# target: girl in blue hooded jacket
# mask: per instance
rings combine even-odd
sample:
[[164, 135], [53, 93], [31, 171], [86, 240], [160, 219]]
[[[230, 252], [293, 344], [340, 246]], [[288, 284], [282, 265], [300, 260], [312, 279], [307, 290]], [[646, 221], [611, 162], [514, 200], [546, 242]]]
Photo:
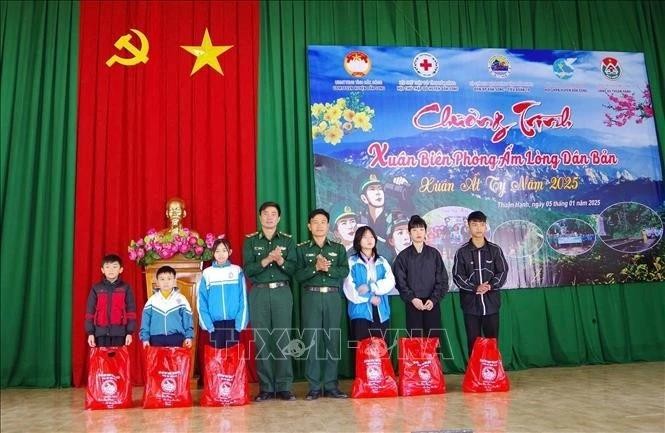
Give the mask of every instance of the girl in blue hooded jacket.
[[248, 319], [247, 291], [244, 274], [240, 266], [232, 264], [228, 259], [232, 252], [230, 242], [223, 238], [215, 241], [212, 247], [214, 258], [212, 265], [204, 270], [198, 288], [198, 301], [197, 305], [200, 327], [211, 334], [209, 344], [217, 348], [227, 348], [238, 344], [240, 332], [247, 327]]
[[351, 326], [353, 338], [358, 341], [370, 337], [384, 338], [388, 326], [390, 314], [389, 293], [395, 289], [395, 279], [390, 265], [386, 259], [378, 254], [376, 245], [378, 240], [376, 234], [370, 226], [362, 226], [356, 230], [353, 243], [355, 254], [351, 255], [348, 260], [350, 272], [343, 284], [344, 293], [348, 301], [348, 313], [351, 320]]

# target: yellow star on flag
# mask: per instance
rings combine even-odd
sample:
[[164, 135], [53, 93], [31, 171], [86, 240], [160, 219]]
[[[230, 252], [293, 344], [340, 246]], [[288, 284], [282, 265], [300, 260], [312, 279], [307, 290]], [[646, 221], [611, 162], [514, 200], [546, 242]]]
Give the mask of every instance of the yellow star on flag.
[[184, 49], [195, 56], [196, 60], [190, 75], [191, 76], [204, 66], [208, 65], [222, 75], [224, 74], [217, 58], [218, 56], [232, 48], [234, 45], [224, 46], [213, 46], [209, 34], [207, 27], [200, 46], [180, 46]]

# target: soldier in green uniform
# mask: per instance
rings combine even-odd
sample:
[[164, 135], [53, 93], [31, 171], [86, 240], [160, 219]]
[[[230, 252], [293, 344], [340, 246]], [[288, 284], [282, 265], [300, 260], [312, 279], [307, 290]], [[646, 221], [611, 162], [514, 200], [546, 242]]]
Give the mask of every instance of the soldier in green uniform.
[[260, 402], [276, 397], [285, 400], [296, 400], [295, 396], [292, 392], [293, 376], [292, 361], [287, 352], [292, 324], [293, 298], [289, 281], [297, 266], [295, 244], [291, 236], [276, 229], [281, 217], [281, 207], [274, 202], [264, 202], [259, 209], [260, 231], [246, 235], [243, 249], [244, 273], [253, 282], [249, 297], [250, 317], [257, 347], [256, 363], [260, 390], [254, 401]]
[[304, 343], [309, 349], [305, 363], [305, 376], [309, 383], [309, 392], [306, 397], [307, 400], [314, 400], [320, 397], [322, 392], [326, 396], [337, 398], [348, 398], [338, 387], [338, 362], [340, 357], [342, 308], [341, 284], [349, 272], [346, 250], [343, 245], [328, 240], [326, 236], [329, 228], [329, 213], [322, 209], [315, 209], [309, 215], [308, 227], [312, 235], [312, 240], [301, 243], [297, 246], [298, 268], [294, 276], [303, 286], [302, 307], [302, 322]]
[[333, 238], [332, 239], [342, 244], [347, 252], [353, 247], [353, 242], [357, 226], [357, 215], [347, 203], [339, 202], [332, 207], [331, 212], [331, 227], [330, 227]]

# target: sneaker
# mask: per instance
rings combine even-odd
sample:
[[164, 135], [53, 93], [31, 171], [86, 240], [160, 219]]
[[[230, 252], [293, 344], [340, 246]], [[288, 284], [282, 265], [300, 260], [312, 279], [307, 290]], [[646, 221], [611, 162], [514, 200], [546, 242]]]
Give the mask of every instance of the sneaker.
[[319, 390], [310, 390], [306, 396], [305, 399], [309, 401], [315, 400], [319, 398], [321, 395], [321, 391]]
[[260, 391], [258, 395], [255, 397], [254, 401], [259, 402], [261, 402], [272, 399], [275, 397], [274, 393], [270, 392]]
[[337, 388], [333, 389], [324, 391], [324, 396], [327, 397], [345, 399], [349, 397], [346, 393], [342, 392]]
[[290, 391], [279, 391], [281, 392], [277, 392], [277, 396], [281, 399], [287, 401], [291, 401], [296, 400], [296, 398], [294, 394]]

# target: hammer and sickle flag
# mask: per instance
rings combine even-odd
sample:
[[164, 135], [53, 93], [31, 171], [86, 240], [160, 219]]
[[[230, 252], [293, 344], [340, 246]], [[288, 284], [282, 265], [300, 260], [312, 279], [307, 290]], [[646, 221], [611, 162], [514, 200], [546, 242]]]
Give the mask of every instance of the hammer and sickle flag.
[[132, 35], [130, 34], [126, 34], [117, 39], [114, 45], [118, 50], [126, 50], [134, 56], [130, 58], [121, 57], [117, 55], [113, 55], [106, 61], [106, 65], [109, 67], [116, 63], [126, 66], [133, 66], [139, 63], [147, 63], [148, 61], [149, 42], [146, 36], [140, 31], [136, 29], [130, 29], [138, 38], [140, 42], [140, 48], [131, 43]]

